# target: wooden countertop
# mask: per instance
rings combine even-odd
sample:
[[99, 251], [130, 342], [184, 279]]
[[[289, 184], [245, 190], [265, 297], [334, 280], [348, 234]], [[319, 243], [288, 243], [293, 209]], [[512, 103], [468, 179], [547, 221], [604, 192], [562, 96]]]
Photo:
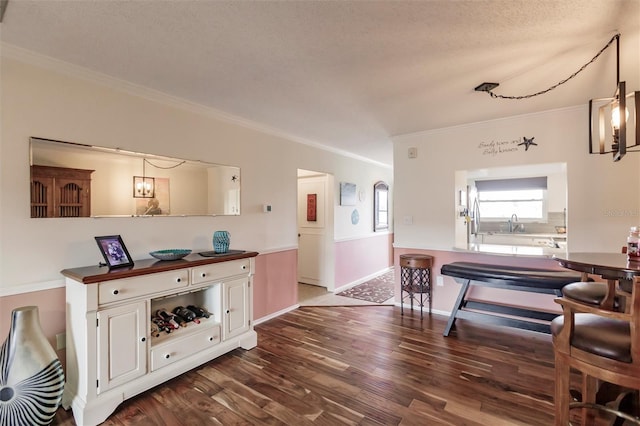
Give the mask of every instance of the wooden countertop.
[[243, 252], [218, 255], [215, 257], [205, 257], [201, 256], [197, 253], [193, 253], [179, 260], [168, 261], [164, 261], [156, 259], [148, 259], [136, 260], [133, 266], [121, 268], [109, 268], [105, 266], [91, 266], [67, 269], [62, 270], [61, 273], [64, 276], [85, 284], [90, 284], [117, 279], [133, 277], [154, 273], [186, 268], [247, 258], [256, 257], [258, 252], [244, 251]]

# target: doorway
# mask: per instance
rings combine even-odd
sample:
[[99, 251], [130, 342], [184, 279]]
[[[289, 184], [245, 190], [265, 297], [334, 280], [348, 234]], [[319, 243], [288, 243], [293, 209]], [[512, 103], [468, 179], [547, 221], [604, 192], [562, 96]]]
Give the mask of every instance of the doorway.
[[330, 292], [335, 290], [333, 238], [334, 234], [334, 179], [332, 175], [321, 172], [298, 169], [297, 217], [298, 231], [298, 282], [323, 287]]

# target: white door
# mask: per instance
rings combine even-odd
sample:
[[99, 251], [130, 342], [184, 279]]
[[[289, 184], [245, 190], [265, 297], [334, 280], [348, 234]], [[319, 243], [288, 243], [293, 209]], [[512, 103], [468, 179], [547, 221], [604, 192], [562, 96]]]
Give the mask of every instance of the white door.
[[330, 287], [326, 276], [327, 252], [325, 248], [327, 232], [326, 226], [327, 206], [326, 200], [327, 186], [327, 175], [303, 176], [298, 178], [298, 282], [321, 286]]

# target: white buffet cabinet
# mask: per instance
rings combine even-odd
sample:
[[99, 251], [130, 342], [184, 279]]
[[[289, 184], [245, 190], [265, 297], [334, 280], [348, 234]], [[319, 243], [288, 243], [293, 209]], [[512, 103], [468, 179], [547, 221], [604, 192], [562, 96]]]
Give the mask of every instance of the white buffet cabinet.
[[[61, 271], [66, 278], [66, 331], [67, 341], [66, 382], [62, 404], [65, 409], [72, 408], [77, 425], [96, 425], [105, 421], [121, 402], [236, 348], [251, 349], [257, 345], [257, 337], [252, 324], [252, 281], [256, 252], [245, 252], [224, 257], [208, 258], [193, 254], [181, 260], [171, 261], [142, 260], [136, 262], [132, 268], [107, 270], [96, 267], [69, 269]], [[208, 318], [200, 318], [200, 324], [190, 322], [169, 334], [162, 332], [157, 336], [151, 334], [151, 317], [159, 309], [164, 308], [170, 312], [176, 307], [189, 305], [205, 307], [212, 315]]]

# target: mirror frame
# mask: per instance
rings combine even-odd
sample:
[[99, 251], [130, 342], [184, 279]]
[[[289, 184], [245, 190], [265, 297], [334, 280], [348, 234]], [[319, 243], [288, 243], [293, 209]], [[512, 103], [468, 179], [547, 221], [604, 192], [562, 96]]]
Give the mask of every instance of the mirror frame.
[[[389, 185], [382, 181], [380, 181], [374, 184], [374, 232], [383, 230], [387, 230], [389, 227], [389, 216], [388, 199]], [[387, 212], [386, 221], [382, 221], [380, 218], [380, 213], [383, 211]], [[384, 206], [382, 205], [381, 200], [381, 194], [385, 193], [384, 202]]]

